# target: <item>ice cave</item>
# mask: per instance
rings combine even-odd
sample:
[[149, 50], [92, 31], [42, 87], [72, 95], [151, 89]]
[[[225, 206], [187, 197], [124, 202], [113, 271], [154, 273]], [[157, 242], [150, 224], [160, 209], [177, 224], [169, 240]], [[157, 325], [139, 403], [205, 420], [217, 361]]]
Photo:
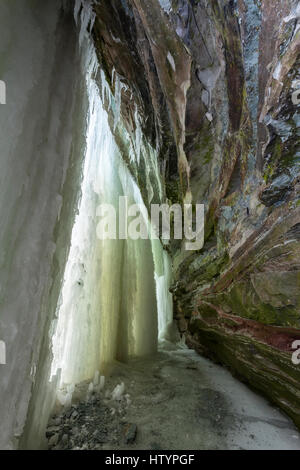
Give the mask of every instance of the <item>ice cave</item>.
[[[300, 89], [300, 3], [295, 0], [0, 0], [0, 140], [1, 144], [0, 189], [0, 450], [83, 450], [114, 451], [209, 450], [300, 450]], [[203, 207], [202, 242], [187, 250], [187, 231], [175, 233], [189, 206], [191, 218]], [[169, 209], [169, 237], [156, 235], [151, 209], [154, 205]], [[130, 220], [137, 236], [132, 236], [123, 220]], [[195, 234], [195, 220], [189, 224], [190, 233]]]

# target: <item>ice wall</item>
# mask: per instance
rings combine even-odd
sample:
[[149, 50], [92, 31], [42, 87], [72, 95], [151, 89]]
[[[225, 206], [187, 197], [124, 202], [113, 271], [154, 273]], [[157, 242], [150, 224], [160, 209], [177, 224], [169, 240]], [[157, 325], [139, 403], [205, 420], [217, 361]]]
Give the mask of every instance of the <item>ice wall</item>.
[[[150, 238], [151, 232], [151, 228], [146, 207], [142, 198], [140, 190], [128, 171], [120, 171], [120, 179], [122, 183], [123, 190], [128, 199], [128, 206], [136, 204], [143, 209], [144, 223], [148, 228], [148, 234], [149, 238], [145, 240], [141, 239], [135, 240], [128, 238], [124, 246], [123, 271], [123, 278], [122, 289], [123, 295], [120, 313], [121, 317], [121, 324], [118, 345], [118, 359], [125, 360], [131, 356], [140, 356], [150, 354], [156, 352], [157, 348], [158, 329], [157, 302], [154, 275], [154, 263]], [[123, 340], [127, 337], [128, 341]]]
[[[105, 373], [106, 367], [116, 359], [123, 361], [129, 357], [150, 354], [156, 351], [157, 343], [157, 302], [154, 275], [154, 264], [150, 238], [146, 240], [99, 240], [97, 231], [100, 218], [98, 213], [100, 204], [110, 204], [114, 207], [117, 218], [119, 214], [119, 196], [127, 196], [128, 205], [137, 204], [143, 206], [145, 213], [145, 223], [149, 223], [148, 216], [141, 194], [133, 178], [122, 159], [113, 137], [108, 121], [108, 116], [102, 105], [103, 94], [108, 92], [107, 86], [103, 86], [101, 98], [93, 66], [87, 74], [87, 84], [89, 100], [89, 110], [86, 154], [82, 190], [82, 196], [72, 235], [71, 248], [64, 278], [64, 283], [57, 313], [58, 319], [54, 324], [52, 376], [60, 374], [60, 386], [73, 386], [85, 380], [92, 379], [97, 369]], [[112, 107], [118, 114], [118, 96], [111, 96]], [[90, 50], [93, 51], [93, 46], [90, 42]], [[120, 118], [115, 116], [115, 123]], [[92, 64], [96, 63], [95, 55]]]
[[109, 315], [110, 327], [106, 334], [109, 338], [106, 355], [114, 359], [120, 300], [120, 269], [123, 253], [123, 240], [101, 241], [97, 236], [97, 226], [100, 220], [96, 213], [100, 202], [118, 206], [118, 195], [122, 193], [118, 173], [118, 167], [120, 163], [120, 157], [108, 124], [106, 113], [103, 109], [97, 85], [93, 78], [97, 62], [90, 44], [90, 53], [92, 57], [86, 79], [88, 92], [89, 106], [87, 140], [81, 199], [72, 235], [71, 247], [64, 277], [64, 284], [57, 313], [58, 319], [53, 340], [54, 361], [52, 367], [52, 376], [61, 368], [60, 383], [72, 384], [90, 379], [99, 368], [101, 355], [101, 324], [105, 315]]

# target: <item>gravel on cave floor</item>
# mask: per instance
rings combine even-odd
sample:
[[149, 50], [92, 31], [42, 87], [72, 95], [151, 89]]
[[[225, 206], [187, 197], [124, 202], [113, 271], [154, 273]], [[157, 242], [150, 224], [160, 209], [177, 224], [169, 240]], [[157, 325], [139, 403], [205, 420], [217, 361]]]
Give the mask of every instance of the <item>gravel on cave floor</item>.
[[[55, 450], [71, 449], [114, 450], [142, 449], [159, 450], [202, 450], [225, 449], [300, 449], [300, 435], [291, 421], [276, 408], [237, 380], [225, 369], [198, 355], [193, 351], [165, 343], [164, 348], [154, 357], [132, 360], [126, 364], [117, 363], [106, 381], [104, 389], [86, 399], [73, 404], [70, 408], [62, 410], [51, 417], [46, 434], [49, 448]], [[126, 387], [119, 399], [113, 399], [112, 393], [116, 386], [123, 383]]]

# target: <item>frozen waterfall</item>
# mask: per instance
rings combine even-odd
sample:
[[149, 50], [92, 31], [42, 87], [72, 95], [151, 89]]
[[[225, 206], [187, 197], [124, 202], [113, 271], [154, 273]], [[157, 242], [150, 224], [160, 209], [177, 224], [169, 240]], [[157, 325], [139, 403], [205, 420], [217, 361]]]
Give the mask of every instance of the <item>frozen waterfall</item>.
[[[111, 204], [117, 209], [119, 196], [126, 196], [129, 203], [142, 205], [147, 214], [139, 189], [121, 158], [110, 129], [107, 114], [103, 108], [98, 86], [93, 77], [97, 63], [90, 43], [87, 52], [90, 58], [86, 79], [89, 101], [87, 141], [82, 188], [82, 195], [72, 235], [71, 247], [64, 277], [64, 283], [60, 298], [53, 342], [53, 352], [52, 377], [60, 370], [60, 384], [75, 384], [92, 378], [98, 369], [105, 373], [106, 365], [116, 359], [125, 360], [129, 357], [150, 354], [156, 351], [158, 332], [161, 338], [168, 322], [172, 321], [172, 308], [171, 295], [168, 290], [171, 281], [168, 255], [163, 249], [160, 241], [140, 240], [98, 240], [97, 235], [97, 208], [100, 203]], [[115, 101], [121, 98], [110, 96], [110, 100], [117, 114], [121, 105]], [[108, 93], [108, 87], [104, 85], [102, 93]]]

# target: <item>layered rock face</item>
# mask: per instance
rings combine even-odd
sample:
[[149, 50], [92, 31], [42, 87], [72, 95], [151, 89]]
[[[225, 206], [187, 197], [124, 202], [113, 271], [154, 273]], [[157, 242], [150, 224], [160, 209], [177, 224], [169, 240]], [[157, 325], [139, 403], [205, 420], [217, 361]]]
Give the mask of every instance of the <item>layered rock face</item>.
[[[243, 380], [265, 394], [283, 409], [300, 425], [300, 367], [292, 362], [293, 342], [299, 338], [300, 293], [299, 102], [297, 90], [300, 86], [300, 60], [299, 3], [292, 0], [129, 0], [104, 2], [95, 9], [97, 16], [93, 32], [99, 55], [107, 79], [114, 91], [114, 73], [118, 74], [123, 84], [121, 113], [129, 128], [135, 131], [134, 113], [139, 112], [142, 133], [158, 150], [160, 167], [164, 182], [165, 197], [170, 203], [188, 201], [206, 204], [205, 244], [201, 251], [189, 253], [175, 241], [168, 246], [173, 258], [175, 281], [173, 287], [176, 320], [189, 345], [201, 353], [227, 366]], [[140, 167], [136, 177], [146, 197], [145, 173]]]
[[[299, 4], [285, 1], [271, 2], [240, 1], [236, 5], [232, 2], [211, 2], [209, 26], [215, 28], [213, 35], [217, 40], [212, 55], [214, 62], [219, 64], [220, 70], [216, 85], [211, 91], [211, 108], [212, 122], [207, 124], [206, 141], [211, 150], [206, 156], [205, 164], [194, 145], [197, 138], [206, 138], [202, 129], [193, 139], [188, 160], [191, 165], [191, 183], [194, 202], [203, 196], [208, 207], [206, 241], [203, 251], [191, 256], [178, 266], [177, 283], [174, 289], [176, 309], [180, 330], [186, 334], [189, 344], [198, 351], [226, 365], [241, 378], [264, 393], [282, 408], [300, 425], [300, 392], [299, 388], [300, 368], [292, 363], [292, 345], [299, 337], [300, 278], [299, 265], [300, 258], [299, 157], [299, 106], [294, 98], [299, 77], [300, 39], [298, 28]], [[207, 190], [203, 194], [203, 181], [207, 180]], [[219, 88], [222, 83], [224, 88], [223, 94]], [[202, 153], [206, 147], [200, 144]]]

